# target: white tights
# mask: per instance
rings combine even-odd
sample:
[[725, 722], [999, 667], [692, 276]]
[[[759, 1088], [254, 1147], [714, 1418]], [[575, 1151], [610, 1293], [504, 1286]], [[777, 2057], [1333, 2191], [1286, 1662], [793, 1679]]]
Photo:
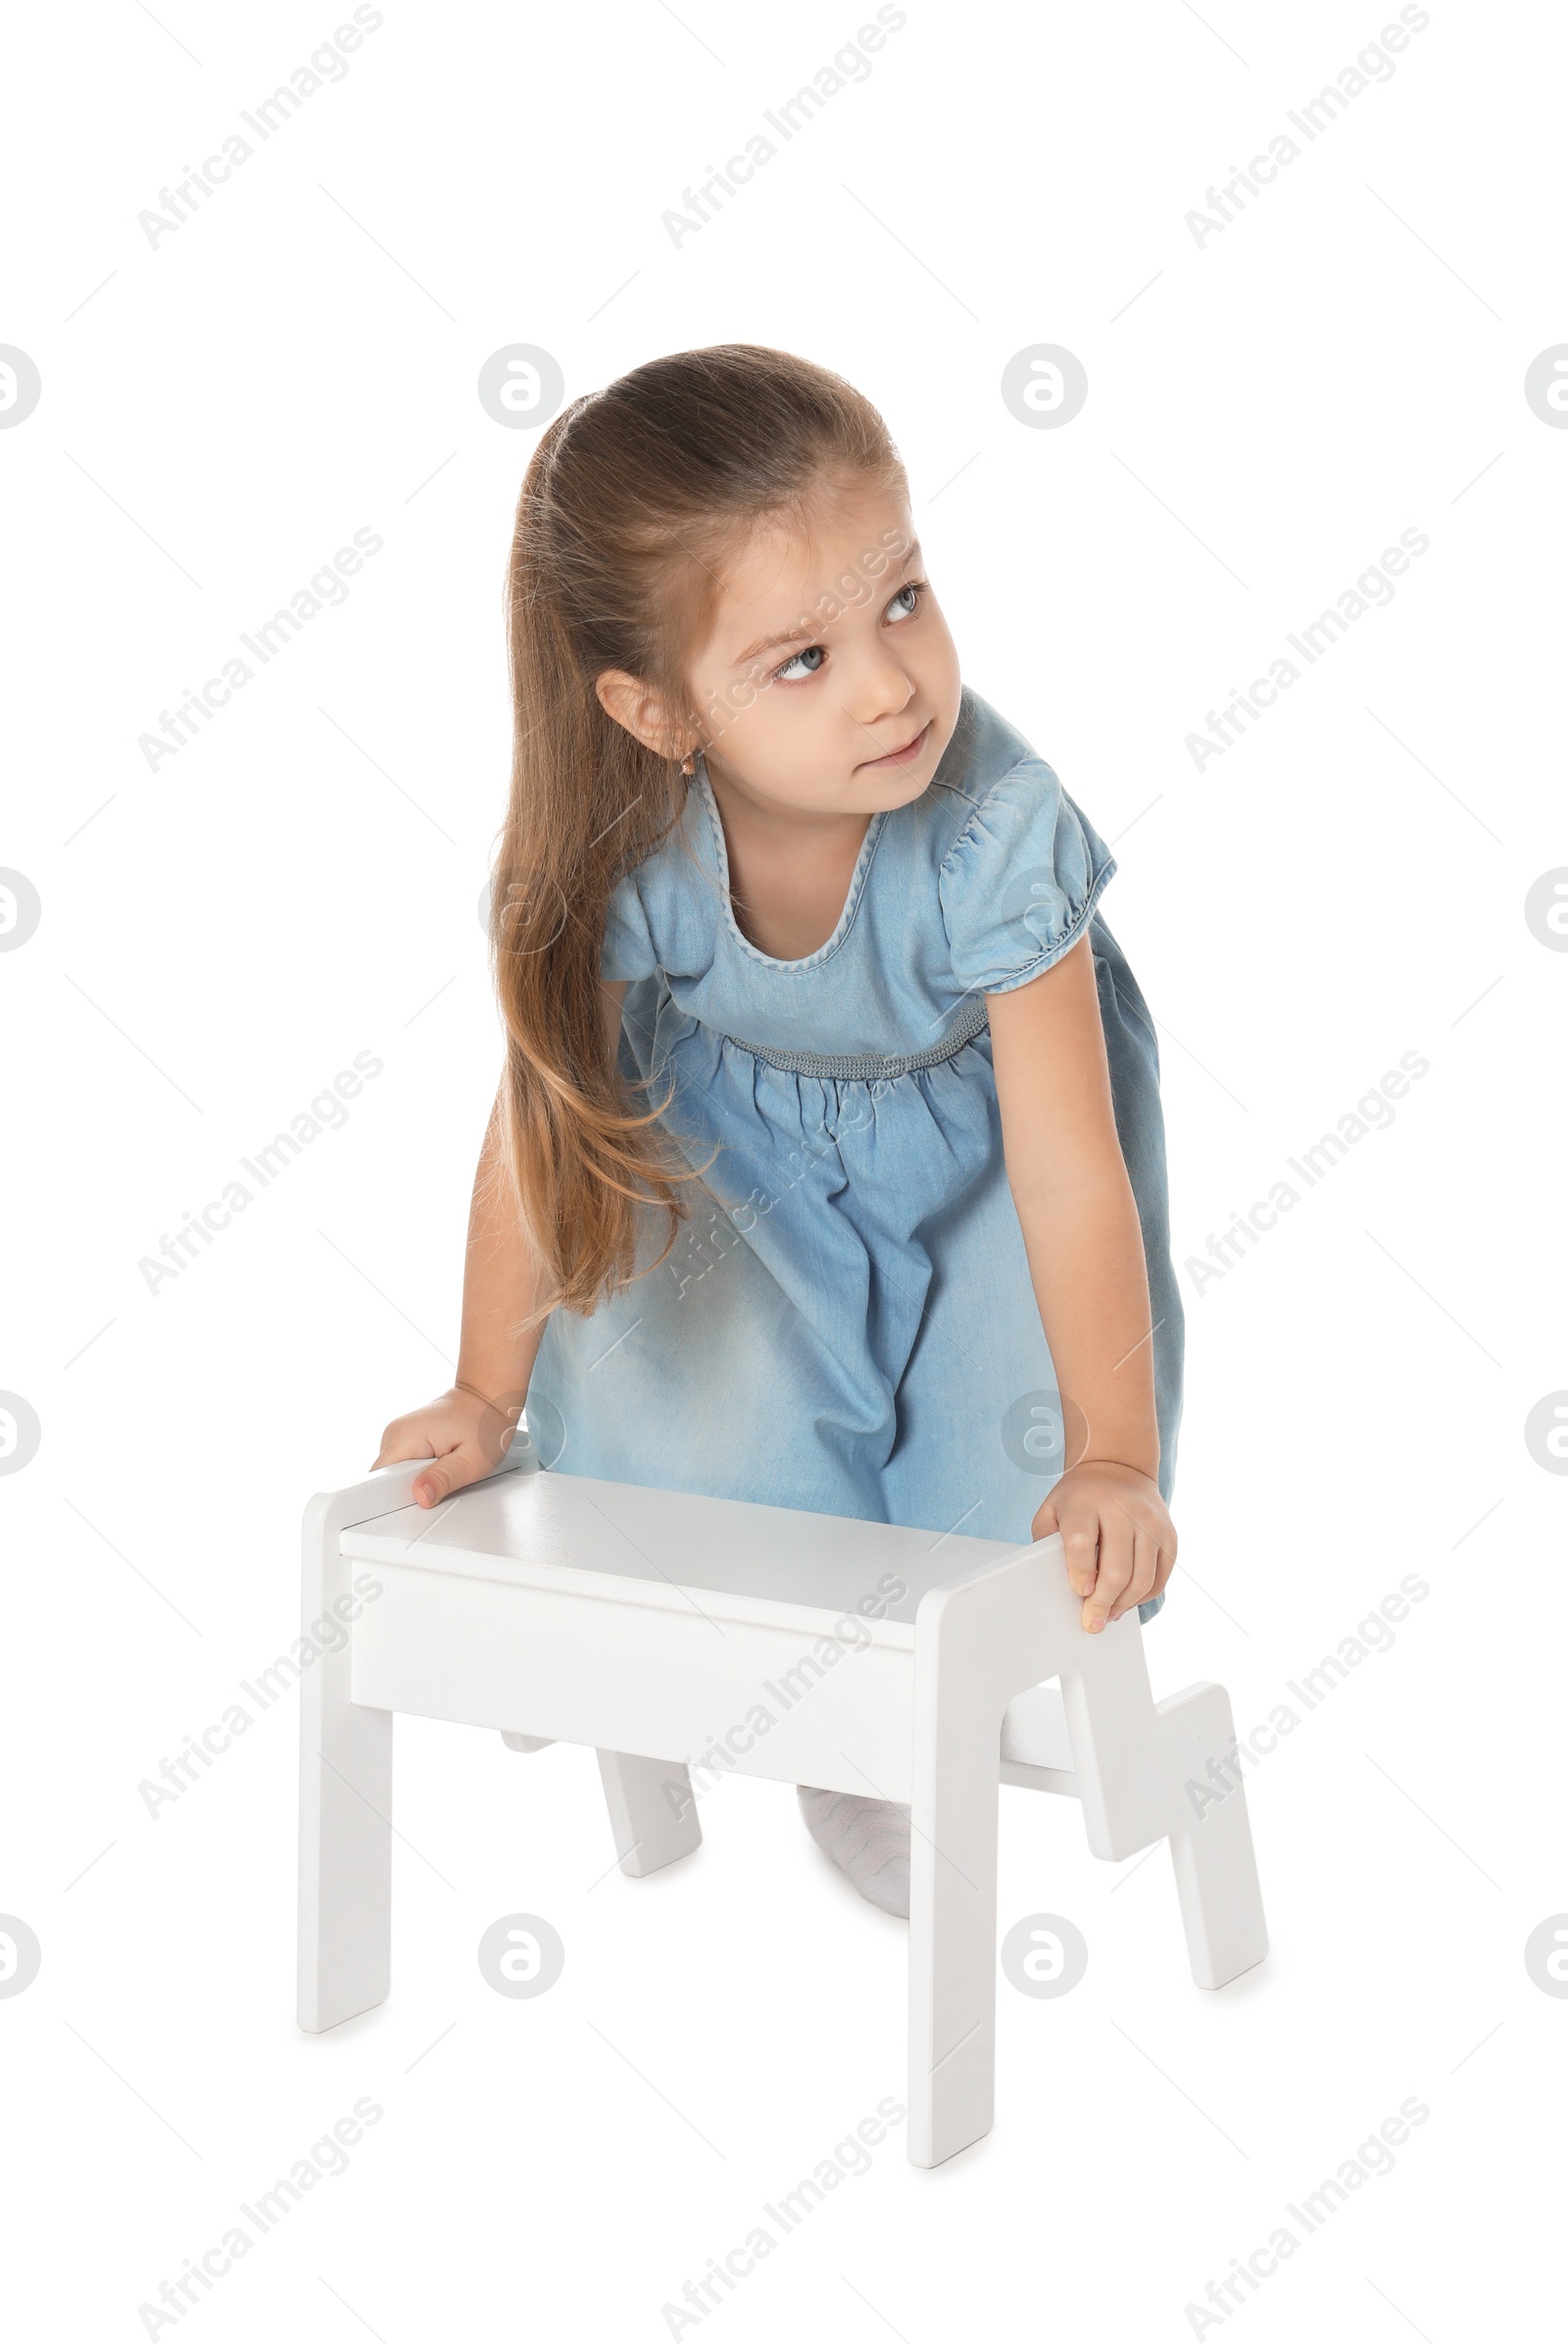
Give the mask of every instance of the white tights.
[[797, 1788], [801, 1809], [812, 1837], [849, 1879], [861, 1896], [886, 1912], [905, 1918], [908, 1916], [910, 1824], [908, 1807], [889, 1801], [802, 1785]]

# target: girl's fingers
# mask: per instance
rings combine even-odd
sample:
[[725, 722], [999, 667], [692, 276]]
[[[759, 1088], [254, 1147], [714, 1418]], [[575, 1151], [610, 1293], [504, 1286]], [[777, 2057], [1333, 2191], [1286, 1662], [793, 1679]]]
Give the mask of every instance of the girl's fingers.
[[1083, 1604], [1082, 1626], [1092, 1634], [1162, 1590], [1176, 1563], [1176, 1536], [1167, 1511], [1155, 1494], [1096, 1485], [1085, 1468], [1085, 1487], [1068, 1474], [1037, 1510], [1032, 1535], [1041, 1539], [1060, 1532], [1070, 1588]]
[[1157, 1540], [1140, 1527], [1134, 1536], [1134, 1565], [1132, 1577], [1112, 1614], [1112, 1618], [1119, 1618], [1148, 1599], [1155, 1590], [1159, 1553]]
[[1098, 1509], [1087, 1499], [1070, 1494], [1057, 1512], [1069, 1583], [1074, 1594], [1087, 1599], [1095, 1586], [1100, 1538], [1100, 1519]]
[[465, 1441], [456, 1443], [416, 1480], [413, 1487], [413, 1493], [416, 1503], [433, 1505], [456, 1490], [466, 1487], [488, 1475], [493, 1468], [481, 1451], [470, 1441]]
[[384, 1437], [380, 1447], [369, 1469], [373, 1471], [401, 1462], [410, 1461], [432, 1454], [429, 1440], [415, 1436], [389, 1434]]
[[1118, 1508], [1109, 1508], [1100, 1516], [1099, 1568], [1093, 1590], [1085, 1602], [1083, 1624], [1090, 1633], [1100, 1633], [1135, 1574], [1135, 1530], [1130, 1518]]

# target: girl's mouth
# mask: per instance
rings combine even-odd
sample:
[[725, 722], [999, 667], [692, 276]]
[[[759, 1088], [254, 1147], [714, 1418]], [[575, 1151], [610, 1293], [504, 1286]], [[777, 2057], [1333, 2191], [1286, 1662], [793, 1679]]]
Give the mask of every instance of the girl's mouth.
[[858, 769], [862, 770], [901, 765], [911, 762], [923, 748], [930, 730], [930, 719], [916, 735], [902, 748], [885, 756], [865, 761]]

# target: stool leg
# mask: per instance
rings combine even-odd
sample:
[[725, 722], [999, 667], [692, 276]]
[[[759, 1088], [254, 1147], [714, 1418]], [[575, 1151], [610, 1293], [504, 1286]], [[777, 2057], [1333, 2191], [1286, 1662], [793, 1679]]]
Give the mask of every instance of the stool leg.
[[641, 1878], [693, 1852], [701, 1844], [702, 1834], [688, 1771], [683, 1764], [602, 1750], [597, 1754], [620, 1869], [628, 1877]]
[[302, 1725], [299, 1886], [298, 2025], [307, 2031], [323, 2031], [385, 2001], [390, 1987], [391, 1881], [392, 1712], [358, 1706], [348, 1698], [349, 1652], [325, 1655], [301, 1680]]
[[[300, 1678], [301, 1726], [298, 1899], [298, 2025], [307, 2031], [322, 2032], [383, 2002], [390, 1986], [393, 1713], [357, 1704], [352, 1699], [352, 1644], [346, 1639], [320, 1656]], [[304, 1528], [303, 1613], [307, 1634], [354, 1616], [364, 1606], [364, 1567], [353, 1564], [338, 1551], [342, 1525], [375, 1510], [360, 1489], [316, 1497], [307, 1509]], [[350, 1587], [356, 1570], [363, 1580], [358, 1594]]]
[[978, 1578], [929, 1590], [917, 1611], [911, 1785], [908, 2088], [907, 2156], [918, 2168], [938, 2165], [988, 2133], [994, 2121], [998, 1843], [1001, 1729], [1006, 1698], [1017, 1686], [1004, 1673], [1019, 1660], [1027, 1662], [1031, 1627], [1019, 1616], [1040, 1574], [1029, 1549], [1016, 1562]]
[[996, 2010], [998, 1825], [1002, 1721], [1010, 1697], [1049, 1674], [1053, 1609], [1064, 1619], [1076, 1603], [1067, 1587], [1058, 1539], [1020, 1549], [1007, 1561], [926, 1590], [916, 1615], [912, 1733], [909, 1982], [908, 2159], [917, 2167], [934, 2167], [988, 2133], [994, 2121]]
[[911, 1809], [909, 1991], [908, 2157], [917, 2167], [936, 2167], [990, 2131], [994, 2119], [999, 1718], [988, 1706], [976, 1734], [971, 1720], [943, 1719], [923, 1761], [917, 1749]]
[[1225, 1688], [1209, 1684], [1160, 1705], [1166, 1740], [1172, 1821], [1169, 1843], [1193, 1978], [1200, 1987], [1220, 1987], [1266, 1958], [1268, 1940], [1240, 1761], [1229, 1756], [1237, 1748], [1230, 1703]]
[[1220, 1988], [1264, 1959], [1269, 1946], [1245, 1795], [1239, 1788], [1189, 1831], [1172, 1831], [1169, 1843], [1193, 1978], [1200, 1987]]
[[[381, 2003], [390, 1987], [392, 1713], [353, 1701], [352, 1644], [342, 1633], [379, 1593], [373, 1571], [343, 1556], [342, 1531], [410, 1506], [414, 1482], [429, 1459], [415, 1459], [372, 1470], [367, 1479], [338, 1490], [316, 1493], [305, 1509], [302, 1531], [302, 1624], [314, 1649], [328, 1646], [300, 1679], [301, 1713], [298, 1901], [298, 2025], [307, 2031], [321, 2032]], [[526, 1433], [518, 1433], [496, 1471], [539, 1470]]]

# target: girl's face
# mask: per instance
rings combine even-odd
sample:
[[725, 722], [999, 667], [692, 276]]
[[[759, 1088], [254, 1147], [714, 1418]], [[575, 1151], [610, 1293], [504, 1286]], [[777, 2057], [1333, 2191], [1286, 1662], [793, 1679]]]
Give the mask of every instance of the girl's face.
[[870, 813], [910, 802], [926, 790], [957, 722], [960, 683], [956, 651], [921, 564], [905, 495], [857, 478], [823, 491], [812, 507], [809, 536], [776, 523], [760, 524], [726, 568], [708, 637], [687, 662], [687, 679], [713, 781], [773, 811]]

